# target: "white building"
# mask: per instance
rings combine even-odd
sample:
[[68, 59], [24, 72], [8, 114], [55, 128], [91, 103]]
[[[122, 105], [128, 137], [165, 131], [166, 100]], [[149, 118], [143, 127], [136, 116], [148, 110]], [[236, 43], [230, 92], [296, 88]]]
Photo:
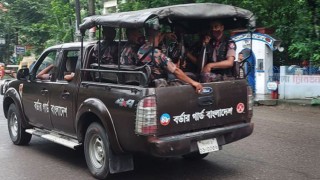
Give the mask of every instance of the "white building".
[[252, 34], [252, 42], [250, 33], [245, 33], [233, 36], [232, 38], [236, 43], [237, 48], [236, 53], [237, 54], [246, 49], [252, 49], [252, 54], [253, 62], [255, 67], [253, 68], [255, 72], [253, 77], [248, 77], [249, 83], [255, 89], [255, 93], [263, 95], [271, 93], [267, 88], [267, 84], [273, 76], [273, 50], [284, 50], [280, 45], [281, 41], [274, 38], [269, 35], [256, 32]]
[[[104, 7], [103, 10], [103, 14], [107, 14], [109, 13], [116, 12], [117, 10], [117, 0], [104, 0], [104, 5], [103, 3]], [[123, 0], [122, 0], [121, 4], [122, 3], [126, 2]]]

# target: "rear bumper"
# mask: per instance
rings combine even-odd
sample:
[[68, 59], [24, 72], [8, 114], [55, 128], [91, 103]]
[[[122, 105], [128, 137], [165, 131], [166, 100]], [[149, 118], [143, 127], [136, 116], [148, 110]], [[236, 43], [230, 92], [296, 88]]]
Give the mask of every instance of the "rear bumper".
[[243, 124], [238, 124], [230, 126], [201, 131], [171, 136], [161, 137], [160, 138], [156, 137], [151, 137], [147, 140], [150, 146], [150, 152], [155, 156], [161, 157], [165, 157], [178, 156], [190, 153], [191, 152], [198, 151], [197, 141], [202, 140], [213, 138], [217, 138], [219, 146], [221, 146], [238, 140], [246, 137], [250, 135], [253, 131], [254, 123], [241, 123]]

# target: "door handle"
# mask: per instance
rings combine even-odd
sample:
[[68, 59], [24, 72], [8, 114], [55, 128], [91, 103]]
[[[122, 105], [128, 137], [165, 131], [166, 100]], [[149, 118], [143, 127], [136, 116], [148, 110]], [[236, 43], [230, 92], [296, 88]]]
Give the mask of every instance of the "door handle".
[[70, 92], [69, 92], [65, 90], [64, 90], [62, 94], [61, 95], [63, 99], [65, 99], [69, 97], [70, 96]]
[[202, 97], [199, 97], [198, 100], [198, 104], [201, 106], [208, 106], [213, 104], [213, 96], [206, 96]]
[[48, 90], [44, 88], [44, 89], [41, 90], [41, 95], [47, 95], [48, 94]]

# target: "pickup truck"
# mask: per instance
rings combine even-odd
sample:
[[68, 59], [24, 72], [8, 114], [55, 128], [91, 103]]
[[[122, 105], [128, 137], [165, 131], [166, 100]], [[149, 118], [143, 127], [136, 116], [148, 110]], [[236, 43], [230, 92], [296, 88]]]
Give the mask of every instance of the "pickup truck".
[[[222, 146], [249, 136], [253, 131], [253, 125], [251, 121], [253, 110], [252, 92], [245, 79], [237, 79], [215, 82], [203, 83], [203, 92], [195, 93], [194, 88], [187, 84], [157, 88], [150, 86], [150, 66], [119, 65], [95, 63], [92, 55], [95, 42], [77, 42], [58, 45], [46, 49], [41, 55], [31, 70], [25, 68], [18, 71], [17, 80], [7, 81], [1, 86], [1, 92], [4, 96], [3, 101], [3, 110], [8, 122], [8, 129], [12, 142], [17, 145], [25, 145], [30, 142], [32, 134], [74, 149], [84, 149], [85, 158], [89, 169], [93, 176], [99, 179], [105, 179], [109, 174], [133, 170], [133, 154], [140, 154], [151, 155], [158, 157], [172, 157], [181, 156], [186, 159], [195, 160], [204, 158], [211, 152], [221, 150]], [[146, 21], [151, 18], [157, 17], [159, 21], [184, 22], [196, 23], [194, 19], [204, 22], [214, 19], [218, 16], [222, 20], [237, 20], [236, 24], [254, 24], [251, 12], [240, 8], [224, 5], [206, 3], [171, 6], [146, 10], [111, 14], [109, 15], [88, 17], [80, 27], [84, 36], [84, 31], [94, 26], [109, 26], [118, 28], [143, 27]], [[49, 79], [37, 79], [37, 74], [52, 64]], [[65, 80], [64, 76], [72, 72], [75, 76], [70, 80]], [[120, 38], [117, 42], [120, 49], [123, 43]]]

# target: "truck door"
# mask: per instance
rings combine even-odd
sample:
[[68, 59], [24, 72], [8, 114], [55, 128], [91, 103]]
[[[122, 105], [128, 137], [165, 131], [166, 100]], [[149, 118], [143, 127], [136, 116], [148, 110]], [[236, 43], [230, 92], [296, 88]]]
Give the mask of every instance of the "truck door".
[[[50, 105], [49, 96], [52, 83], [54, 78], [57, 65], [56, 62], [58, 52], [56, 48], [45, 52], [41, 55], [31, 72], [32, 75], [30, 81], [23, 83], [23, 89], [22, 100], [25, 111], [25, 114], [29, 120], [31, 124], [48, 129], [52, 129], [52, 124], [50, 118]], [[44, 76], [40, 76], [41, 73]]]
[[[52, 83], [53, 89], [50, 94], [51, 114], [51, 118], [53, 126], [55, 130], [60, 131], [66, 134], [73, 135], [75, 134], [74, 119], [76, 110], [73, 108], [76, 106], [72, 103], [76, 101], [76, 90], [77, 88], [76, 79], [74, 75], [75, 71], [76, 64], [78, 60], [80, 50], [78, 49], [67, 49], [62, 51], [62, 56], [61, 61], [59, 64], [59, 71], [57, 74], [57, 80]], [[66, 77], [69, 76], [69, 78]]]

